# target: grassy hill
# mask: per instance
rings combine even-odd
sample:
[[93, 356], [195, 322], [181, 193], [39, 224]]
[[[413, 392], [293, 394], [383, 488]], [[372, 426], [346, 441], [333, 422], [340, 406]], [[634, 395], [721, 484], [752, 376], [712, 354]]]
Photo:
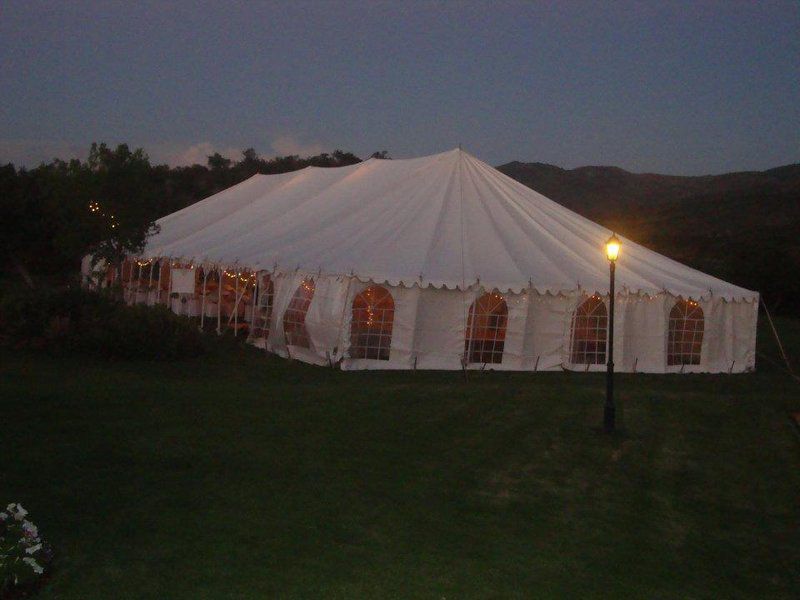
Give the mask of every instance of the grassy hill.
[[[600, 433], [604, 387], [602, 374], [476, 372], [467, 383], [459, 372], [341, 372], [284, 361], [249, 348], [220, 348], [218, 355], [179, 363], [117, 363], [4, 352], [0, 359], [0, 414], [4, 415], [0, 502], [21, 501], [57, 552], [57, 571], [40, 597], [65, 599], [220, 598], [795, 598], [800, 585], [800, 440], [786, 414], [800, 409], [800, 386], [777, 367], [772, 340], [761, 337], [758, 373], [742, 375], [619, 376], [620, 434], [610, 437]], [[781, 321], [787, 347], [795, 354], [800, 347], [800, 321]]]
[[571, 209], [665, 255], [732, 282], [762, 292], [772, 308], [791, 314], [800, 314], [800, 163], [759, 172], [743, 172], [712, 176], [687, 177], [631, 173], [615, 167], [584, 167], [568, 170], [546, 164], [513, 162], [497, 167], [504, 173]]

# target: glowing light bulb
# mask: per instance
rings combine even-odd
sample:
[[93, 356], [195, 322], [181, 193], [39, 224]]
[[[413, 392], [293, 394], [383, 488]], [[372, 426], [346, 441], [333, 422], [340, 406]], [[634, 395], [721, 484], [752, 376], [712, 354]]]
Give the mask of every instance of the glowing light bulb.
[[614, 262], [617, 260], [620, 251], [621, 243], [614, 233], [606, 243], [606, 254], [609, 261]]

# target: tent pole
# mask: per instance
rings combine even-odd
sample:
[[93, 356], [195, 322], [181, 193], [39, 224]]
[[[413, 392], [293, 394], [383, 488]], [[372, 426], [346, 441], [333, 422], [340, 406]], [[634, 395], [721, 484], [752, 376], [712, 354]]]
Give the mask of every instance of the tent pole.
[[[474, 339], [473, 330], [478, 328], [476, 326], [477, 313], [477, 307], [476, 303], [478, 298], [479, 288], [476, 288], [474, 298], [467, 308], [465, 305], [465, 336], [467, 336], [468, 342], [465, 346], [463, 365], [464, 363], [464, 374], [465, 380], [468, 380], [468, 367], [470, 358], [474, 349]], [[472, 323], [470, 327], [469, 316], [472, 312]], [[473, 306], [475, 309], [473, 312]]]
[[129, 261], [128, 257], [123, 260], [120, 272], [120, 281], [122, 289], [122, 293], [123, 301], [127, 303], [130, 296], [131, 290], [131, 281], [133, 277], [133, 272], [132, 268], [128, 268], [128, 279], [126, 283], [125, 276], [125, 266]]
[[256, 312], [259, 300], [259, 292], [260, 272], [256, 271], [254, 275], [252, 302], [250, 325], [248, 333], [248, 339], [254, 337], [255, 332]]
[[284, 341], [286, 349], [287, 355], [289, 361], [292, 361], [293, 359], [291, 352], [290, 347], [288, 336], [286, 331], [284, 327], [283, 333], [284, 337]]
[[153, 270], [155, 259], [151, 258], [149, 266], [150, 267], [149, 272], [149, 279], [148, 284], [146, 304], [149, 306], [152, 292]]
[[140, 289], [141, 277], [141, 272], [142, 268], [141, 261], [137, 258], [138, 272], [136, 286], [134, 292], [134, 296], [132, 300], [132, 304], [136, 304], [138, 301], [138, 294]]
[[225, 270], [221, 268], [218, 272], [218, 294], [217, 327], [217, 334], [221, 336], [221, 312], [222, 294], [222, 290], [224, 279]]
[[248, 286], [244, 286], [241, 293], [235, 292], [236, 296], [235, 302], [233, 310], [233, 314], [229, 316], [227, 323], [228, 327], [233, 319], [234, 321], [234, 325], [238, 324], [238, 321], [234, 319], [237, 313], [239, 303], [245, 294]]
[[[480, 289], [476, 289], [472, 296], [473, 300], [467, 310], [467, 327], [469, 328], [470, 342], [469, 353], [467, 363], [469, 365], [469, 357], [471, 357], [475, 347], [475, 337], [473, 330], [478, 330], [478, 309], [477, 300], [483, 295]], [[472, 315], [472, 323], [470, 327], [469, 318], [470, 312]], [[481, 371], [485, 370], [486, 363], [482, 364]], [[492, 292], [486, 292], [485, 287], [482, 292], [492, 294]], [[496, 336], [496, 330], [495, 332], [495, 338]]]
[[129, 291], [129, 286], [126, 285], [125, 278], [125, 269], [126, 259], [123, 258], [122, 262], [119, 267], [118, 271], [119, 275], [119, 283], [122, 294], [123, 300], [127, 298]]
[[202, 331], [204, 326], [205, 309], [207, 290], [207, 286], [208, 270], [205, 264], [203, 267], [204, 274], [203, 281], [203, 289], [201, 303], [200, 331]]
[[[265, 290], [261, 288], [261, 281], [259, 284], [260, 294], [266, 293], [266, 298], [265, 313], [261, 326], [261, 333], [264, 340], [264, 350], [268, 352], [268, 339], [272, 326], [272, 322], [274, 303], [275, 277], [277, 266], [274, 266], [272, 271], [268, 272], [269, 282]], [[259, 300], [259, 312], [261, 308], [260, 298]]]
[[[128, 263], [128, 289], [126, 290], [127, 294], [126, 295], [130, 297], [133, 286], [133, 265], [130, 261], [130, 258], [126, 258], [124, 261]], [[123, 276], [122, 280], [124, 281], [125, 277]]]
[[158, 261], [159, 265], [159, 277], [158, 282], [156, 288], [156, 296], [154, 304], [155, 305], [161, 304], [162, 287], [164, 279], [165, 273], [164, 264], [165, 260], [163, 257]]
[[129, 296], [130, 292], [130, 278], [132, 275], [131, 269], [128, 269], [129, 273], [129, 278], [126, 283], [125, 276], [125, 267], [127, 262], [129, 262], [127, 258], [123, 258], [122, 263], [119, 270], [120, 276], [120, 286], [122, 291], [123, 301]]
[[[465, 257], [465, 232], [463, 200], [462, 164], [463, 158], [461, 150], [459, 147], [457, 164], [458, 174], [459, 196], [460, 250], [461, 284], [462, 297], [463, 331], [463, 336], [469, 336], [472, 334], [468, 330], [468, 312], [469, 308], [466, 304], [465, 300], [466, 296]], [[462, 357], [462, 368], [465, 381], [468, 381], [468, 362], [469, 358], [467, 345], [465, 345]]]
[[[463, 282], [462, 284], [462, 307], [465, 341], [471, 340], [471, 332], [469, 331], [468, 316], [469, 307], [467, 305], [466, 291], [463, 288]], [[465, 346], [462, 356], [462, 360], [461, 360], [464, 379], [465, 381], [469, 381], [468, 371], [469, 352], [471, 343], [469, 341]]]
[[[235, 338], [238, 334], [238, 307], [241, 296], [237, 298], [233, 309], [234, 331]], [[241, 274], [240, 272], [236, 274], [234, 294], [236, 298], [237, 294], [238, 296], [239, 281]], [[228, 323], [230, 325], [230, 317]]]
[[[167, 296], [164, 300], [164, 307], [172, 308], [169, 304], [169, 297], [170, 289], [172, 286], [172, 257], [168, 256], [166, 259], [167, 263], [167, 276], [166, 287], [167, 285], [166, 293], [167, 291], [166, 297]], [[161, 289], [158, 293], [159, 299], [161, 296]], [[162, 280], [162, 286], [164, 283]]]
[[[250, 333], [254, 324], [255, 306], [257, 298], [257, 288], [258, 280], [257, 271], [252, 271], [246, 284], [246, 288], [250, 287], [252, 283], [252, 291], [250, 299], [251, 310], [250, 321], [248, 325], [248, 338], [250, 337]], [[245, 304], [245, 309], [243, 318], [247, 323], [247, 316], [246, 312], [247, 302]]]
[[168, 278], [168, 287], [166, 301], [166, 306], [172, 311], [171, 301], [172, 285], [173, 281], [172, 274], [172, 263], [170, 257], [169, 262], [170, 266]]

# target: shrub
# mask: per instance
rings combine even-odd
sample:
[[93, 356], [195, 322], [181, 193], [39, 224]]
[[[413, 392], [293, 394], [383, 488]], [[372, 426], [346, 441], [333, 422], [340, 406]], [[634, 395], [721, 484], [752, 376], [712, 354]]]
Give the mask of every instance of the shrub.
[[7, 506], [6, 511], [0, 512], [0, 598], [11, 597], [22, 597], [31, 593], [41, 584], [45, 575], [49, 570], [52, 560], [52, 551], [49, 545], [40, 538], [37, 526], [25, 518], [28, 513], [20, 504], [12, 503]]
[[196, 356], [204, 352], [208, 342], [188, 318], [177, 316], [164, 306], [151, 307], [140, 305], [128, 306], [106, 291], [96, 292], [77, 288], [64, 290], [18, 291], [4, 296], [0, 302], [0, 331], [5, 339], [16, 346], [40, 348], [53, 352], [75, 351], [108, 358], [141, 359], [172, 359]]

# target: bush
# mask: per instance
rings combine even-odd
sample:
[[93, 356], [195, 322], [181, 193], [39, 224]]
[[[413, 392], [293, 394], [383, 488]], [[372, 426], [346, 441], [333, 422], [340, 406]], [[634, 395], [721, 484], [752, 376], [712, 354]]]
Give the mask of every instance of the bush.
[[107, 291], [97, 292], [75, 288], [62, 290], [15, 291], [4, 296], [0, 302], [0, 333], [6, 342], [18, 347], [41, 348], [53, 352], [75, 351], [108, 358], [141, 359], [175, 359], [200, 355], [205, 351], [208, 341], [188, 318], [177, 316], [164, 306], [151, 307], [140, 305], [128, 306]]
[[52, 551], [49, 545], [40, 538], [37, 526], [25, 518], [28, 513], [20, 504], [12, 503], [7, 506], [6, 511], [0, 512], [0, 598], [23, 597], [33, 593], [43, 581], [52, 561]]

